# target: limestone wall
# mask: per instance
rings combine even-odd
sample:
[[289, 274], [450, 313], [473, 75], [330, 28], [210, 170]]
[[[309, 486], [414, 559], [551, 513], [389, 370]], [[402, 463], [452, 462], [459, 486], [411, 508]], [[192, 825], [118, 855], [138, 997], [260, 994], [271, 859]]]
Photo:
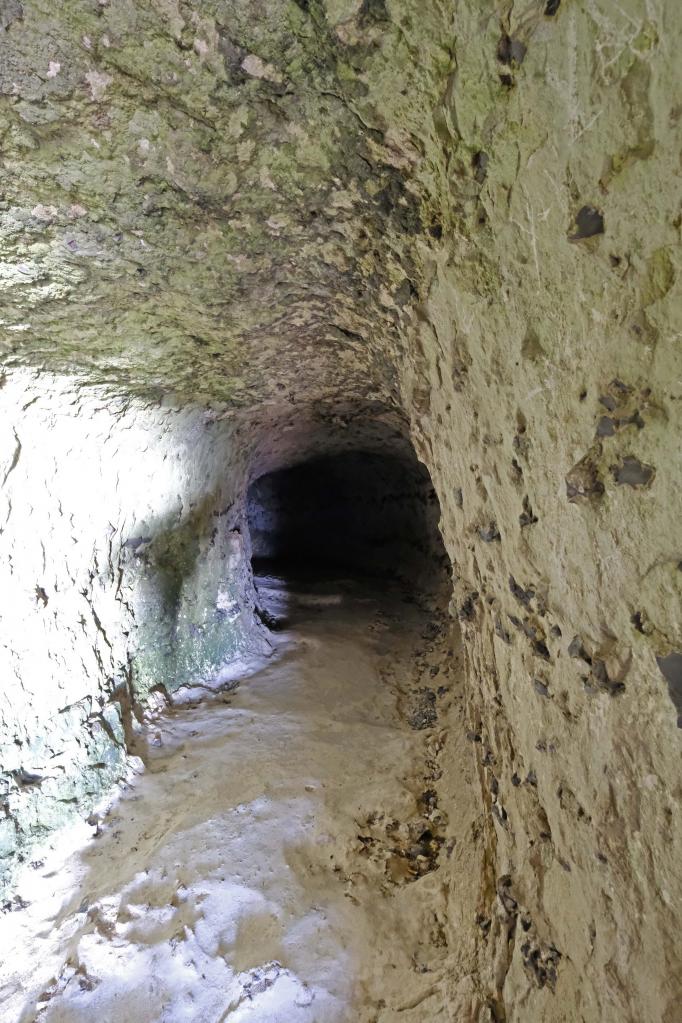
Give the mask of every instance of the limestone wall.
[[443, 238], [431, 248], [405, 395], [419, 452], [430, 467], [440, 497], [446, 540], [459, 576], [455, 599], [467, 648], [471, 739], [479, 754], [484, 827], [478, 928], [480, 997], [496, 1020], [673, 1020], [679, 1012], [679, 907], [674, 906], [680, 883], [680, 651], [682, 643], [682, 568], [678, 512], [682, 490], [680, 435], [682, 297], [680, 291], [680, 11], [676, 4], [565, 2], [558, 4], [457, 4], [449, 84], [434, 108], [440, 140], [429, 138], [427, 153], [441, 149]]
[[82, 814], [124, 772], [127, 753], [135, 749], [135, 731], [151, 691], [164, 697], [179, 686], [215, 676], [224, 662], [262, 643], [253, 619], [247, 537], [240, 531], [242, 473], [226, 428], [201, 412], [145, 407], [142, 403], [121, 401], [71, 380], [28, 373], [13, 375], [0, 392], [2, 451], [2, 499], [0, 547], [2, 590], [0, 595], [2, 703], [0, 707], [0, 867], [7, 867], [76, 812]]

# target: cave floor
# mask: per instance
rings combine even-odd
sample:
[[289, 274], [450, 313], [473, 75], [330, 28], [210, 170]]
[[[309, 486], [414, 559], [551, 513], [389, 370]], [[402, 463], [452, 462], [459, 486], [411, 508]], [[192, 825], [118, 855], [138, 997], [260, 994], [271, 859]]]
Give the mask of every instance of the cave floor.
[[442, 867], [455, 848], [458, 827], [443, 792], [444, 754], [453, 717], [460, 714], [459, 654], [446, 634], [444, 613], [421, 607], [402, 592], [372, 592], [350, 581], [285, 588], [279, 580], [264, 578], [258, 586], [268, 609], [289, 619], [273, 637], [274, 653], [231, 690], [205, 694], [161, 714], [149, 727], [147, 763], [97, 825], [88, 827], [57, 869], [50, 857], [36, 867], [27, 906], [0, 919], [0, 944], [14, 949], [0, 967], [0, 1018], [8, 1023], [38, 1020], [53, 1023], [216, 1023], [252, 1020], [261, 1023], [386, 1023], [450, 1019], [446, 994], [450, 956], [447, 926], [449, 890]]

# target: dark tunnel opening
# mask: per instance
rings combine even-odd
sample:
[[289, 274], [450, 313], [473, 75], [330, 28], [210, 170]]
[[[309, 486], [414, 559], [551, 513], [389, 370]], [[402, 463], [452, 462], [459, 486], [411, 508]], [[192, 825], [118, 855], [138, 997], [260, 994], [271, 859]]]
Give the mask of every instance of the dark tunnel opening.
[[436, 589], [448, 581], [450, 564], [439, 530], [440, 506], [427, 470], [415, 459], [363, 451], [348, 451], [330, 456], [323, 456], [256, 478], [248, 491], [247, 508], [254, 571], [256, 575], [275, 570], [284, 575], [348, 576], [398, 580], [424, 590]]

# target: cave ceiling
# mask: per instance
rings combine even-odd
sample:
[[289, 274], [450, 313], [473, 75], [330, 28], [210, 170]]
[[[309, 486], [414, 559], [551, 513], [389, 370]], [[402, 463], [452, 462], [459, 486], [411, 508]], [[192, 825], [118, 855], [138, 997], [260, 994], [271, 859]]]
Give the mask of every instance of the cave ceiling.
[[246, 408], [273, 401], [333, 403], [341, 398], [396, 404], [395, 366], [429, 256], [429, 244], [442, 234], [441, 214], [430, 200], [428, 143], [434, 120], [426, 116], [449, 79], [451, 60], [432, 16], [438, 5], [386, 4], [381, 0], [248, 0], [134, 3], [130, 0], [39, 0], [23, 5], [12, 0], [2, 6], [0, 85], [0, 275], [2, 360], [8, 368], [26, 364], [157, 400], [194, 401]]

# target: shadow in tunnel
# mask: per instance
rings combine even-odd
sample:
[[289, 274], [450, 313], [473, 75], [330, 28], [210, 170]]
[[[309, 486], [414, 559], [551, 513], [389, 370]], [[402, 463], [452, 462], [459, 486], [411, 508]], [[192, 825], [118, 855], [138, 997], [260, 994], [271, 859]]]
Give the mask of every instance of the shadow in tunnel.
[[274, 574], [293, 579], [321, 579], [344, 575], [355, 578], [395, 580], [425, 591], [439, 588], [449, 580], [449, 562], [439, 530], [440, 507], [427, 470], [415, 459], [363, 451], [348, 451], [336, 455], [320, 457], [258, 477], [248, 491], [247, 508], [254, 575]]

